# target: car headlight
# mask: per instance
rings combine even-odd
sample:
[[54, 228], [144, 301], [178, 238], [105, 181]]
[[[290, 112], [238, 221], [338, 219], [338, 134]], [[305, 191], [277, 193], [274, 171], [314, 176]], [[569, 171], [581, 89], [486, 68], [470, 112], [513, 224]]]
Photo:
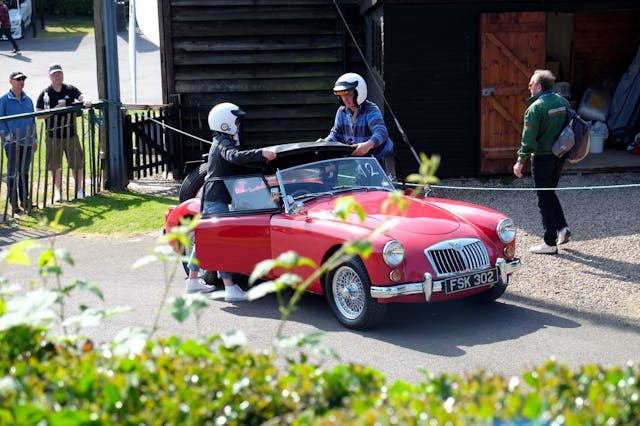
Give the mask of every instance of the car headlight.
[[386, 243], [383, 249], [383, 258], [386, 264], [392, 267], [399, 265], [403, 261], [405, 254], [405, 250], [404, 246], [398, 240], [393, 240]]
[[512, 242], [515, 238], [516, 234], [516, 228], [514, 223], [511, 218], [507, 218], [500, 221], [497, 226], [496, 231], [499, 239], [504, 243], [508, 243]]

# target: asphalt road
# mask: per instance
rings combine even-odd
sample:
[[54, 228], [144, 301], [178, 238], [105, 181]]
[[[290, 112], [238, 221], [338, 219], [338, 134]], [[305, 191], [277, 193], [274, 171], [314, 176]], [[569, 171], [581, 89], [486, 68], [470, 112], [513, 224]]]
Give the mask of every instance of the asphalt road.
[[[20, 71], [28, 76], [24, 90], [35, 101], [41, 90], [49, 85], [48, 66], [53, 63], [61, 64], [65, 73], [65, 82], [74, 85], [93, 99], [98, 99], [95, 37], [92, 35], [50, 39], [33, 38], [29, 27], [24, 38], [17, 41], [22, 53], [18, 55], [9, 53], [11, 46], [8, 41], [0, 42], [0, 81], [4, 82], [7, 90], [9, 72]], [[147, 40], [144, 36], [137, 34], [136, 47], [137, 104], [161, 104], [162, 100], [159, 48]], [[120, 100], [125, 103], [133, 103], [133, 82], [129, 59], [128, 32], [120, 32], [117, 37], [120, 92]], [[5, 93], [4, 87], [1, 93]]]
[[[603, 365], [621, 365], [630, 360], [638, 361], [640, 345], [640, 326], [582, 312], [512, 296], [508, 293], [496, 303], [484, 306], [461, 303], [430, 305], [392, 305], [384, 325], [372, 331], [357, 332], [343, 328], [333, 317], [323, 297], [309, 295], [304, 297], [298, 309], [284, 328], [284, 335], [317, 332], [325, 333], [324, 343], [338, 353], [342, 362], [357, 362], [375, 367], [393, 381], [399, 379], [416, 382], [423, 378], [420, 368], [436, 373], [467, 373], [479, 368], [506, 375], [515, 375], [554, 356], [558, 361], [573, 366], [585, 363], [599, 363]], [[98, 282], [105, 295], [104, 303], [90, 295], [82, 293], [74, 296], [68, 308], [76, 308], [81, 302], [96, 307], [129, 306], [133, 311], [106, 319], [100, 327], [86, 330], [86, 334], [99, 342], [109, 341], [123, 328], [133, 326], [150, 329], [162, 298], [165, 272], [163, 264], [151, 264], [135, 270], [130, 267], [154, 247], [159, 234], [130, 238], [62, 236], [40, 238], [37, 234], [4, 231], [0, 236], [0, 245], [27, 237], [36, 238], [40, 245], [69, 249], [76, 265], [64, 267], [64, 280], [83, 279]], [[197, 336], [241, 330], [247, 335], [250, 347], [257, 349], [270, 349], [280, 321], [277, 298], [271, 295], [257, 301], [233, 304], [218, 300], [211, 301], [199, 323], [192, 317], [180, 324], [166, 311], [162, 312], [159, 335]], [[38, 279], [35, 267], [2, 266], [0, 272], [14, 282], [23, 283]], [[183, 288], [183, 273], [180, 269], [168, 286], [168, 298], [181, 296]]]

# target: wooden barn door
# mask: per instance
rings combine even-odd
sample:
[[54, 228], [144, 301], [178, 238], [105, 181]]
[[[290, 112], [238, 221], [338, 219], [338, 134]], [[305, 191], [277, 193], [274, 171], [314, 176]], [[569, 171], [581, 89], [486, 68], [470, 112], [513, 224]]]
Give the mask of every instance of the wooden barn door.
[[521, 140], [523, 113], [527, 106], [525, 100], [530, 94], [526, 86], [534, 69], [545, 68], [546, 50], [546, 14], [542, 12], [532, 12], [510, 13], [489, 13], [481, 15], [481, 160], [481, 174], [501, 174], [510, 173]]

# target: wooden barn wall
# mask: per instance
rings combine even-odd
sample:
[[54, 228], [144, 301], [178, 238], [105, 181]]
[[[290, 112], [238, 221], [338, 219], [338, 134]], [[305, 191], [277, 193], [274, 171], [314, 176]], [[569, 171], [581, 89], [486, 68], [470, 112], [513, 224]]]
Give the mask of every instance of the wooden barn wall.
[[[368, 21], [378, 19], [374, 16], [382, 11], [384, 26], [384, 62], [383, 66], [384, 92], [416, 152], [441, 155], [442, 161], [438, 175], [444, 177], [480, 175], [479, 69], [480, 65], [479, 16], [485, 12], [528, 11], [567, 12], [575, 15], [575, 26], [571, 76], [577, 93], [582, 93], [588, 84], [600, 76], [624, 72], [638, 49], [640, 30], [639, 20], [640, 0], [591, 0], [546, 2], [519, 0], [472, 1], [466, 0], [361, 0], [361, 9]], [[410, 172], [417, 170], [416, 162], [397, 131], [387, 110], [385, 117], [396, 147], [403, 169]]]
[[[162, 0], [162, 6], [164, 89], [168, 102], [177, 95], [180, 99], [182, 129], [208, 139], [207, 113], [218, 102], [232, 102], [241, 106], [248, 114], [243, 125], [241, 136], [245, 147], [256, 147], [303, 140], [314, 140], [329, 133], [338, 104], [331, 90], [337, 76], [348, 71], [363, 72], [364, 63], [349, 36], [332, 1], [220, 0]], [[364, 45], [363, 18], [359, 12], [358, 2], [342, 0], [338, 3], [360, 45]]]
[[[410, 6], [384, 7], [384, 75], [386, 96], [411, 144], [418, 153], [423, 152], [428, 155], [437, 154], [442, 158], [438, 175], [442, 177], [449, 176], [471, 176], [477, 174], [479, 165], [478, 126], [479, 120], [478, 89], [478, 16], [455, 7], [443, 6]], [[396, 147], [396, 154], [405, 173], [417, 171], [417, 162], [396, 128], [388, 113], [385, 118]]]
[[587, 11], [574, 14], [574, 31], [572, 43], [571, 74], [572, 90], [576, 93], [582, 93], [591, 83], [600, 80], [607, 84], [615, 84], [621, 75], [626, 71], [634, 57], [640, 44], [640, 11]]

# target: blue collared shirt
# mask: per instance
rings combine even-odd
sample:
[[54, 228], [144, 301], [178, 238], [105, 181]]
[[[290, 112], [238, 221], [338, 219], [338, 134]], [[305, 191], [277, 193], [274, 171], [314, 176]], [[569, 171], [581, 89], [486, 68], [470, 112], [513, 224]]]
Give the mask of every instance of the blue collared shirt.
[[[14, 138], [19, 135], [19, 144], [24, 145], [31, 146], [36, 139], [36, 126], [35, 117], [30, 117], [12, 120], [8, 120], [0, 122], [0, 132], [4, 131], [6, 145], [8, 137]], [[10, 89], [4, 96], [0, 97], [0, 117], [34, 112], [34, 106], [30, 97], [23, 91], [19, 100]], [[29, 136], [27, 139], [27, 133]]]
[[375, 146], [369, 153], [379, 160], [393, 153], [393, 143], [388, 136], [388, 132], [381, 114], [380, 110], [375, 103], [365, 100], [360, 106], [358, 110], [355, 123], [353, 119], [354, 114], [345, 106], [341, 106], [338, 110], [335, 118], [334, 125], [329, 134], [325, 139], [329, 141], [335, 141], [350, 144], [364, 143], [370, 139], [374, 142]]

